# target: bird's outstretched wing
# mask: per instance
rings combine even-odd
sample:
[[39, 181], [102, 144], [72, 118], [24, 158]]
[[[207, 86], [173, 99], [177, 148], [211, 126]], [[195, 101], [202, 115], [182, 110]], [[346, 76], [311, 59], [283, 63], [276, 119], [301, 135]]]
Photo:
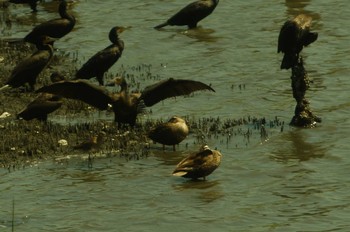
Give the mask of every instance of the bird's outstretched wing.
[[88, 104], [101, 110], [105, 110], [108, 108], [108, 104], [113, 102], [112, 98], [105, 88], [92, 84], [87, 81], [83, 80], [68, 80], [66, 81], [61, 81], [41, 88], [36, 91], [39, 92], [45, 92], [58, 95], [67, 98], [80, 100]]
[[215, 90], [208, 85], [198, 81], [188, 80], [177, 79], [169, 78], [169, 79], [161, 81], [155, 84], [146, 87], [142, 93], [140, 99], [143, 100], [146, 106], [151, 106], [167, 98], [190, 94], [190, 93], [201, 90], [209, 90], [215, 92]]

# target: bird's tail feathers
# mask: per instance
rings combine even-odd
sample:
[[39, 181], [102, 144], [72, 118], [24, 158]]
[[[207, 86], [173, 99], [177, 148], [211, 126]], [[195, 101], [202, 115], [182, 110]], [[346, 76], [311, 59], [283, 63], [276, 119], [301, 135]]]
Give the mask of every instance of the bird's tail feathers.
[[297, 64], [298, 56], [293, 54], [284, 54], [283, 59], [281, 63], [281, 64], [280, 68], [283, 69], [287, 69], [287, 71], [290, 67], [291, 68]]
[[160, 24], [154, 27], [154, 29], [159, 29], [168, 25], [168, 23], [166, 22], [161, 24]]
[[171, 174], [174, 176], [183, 176], [187, 174], [187, 172], [185, 171], [176, 171], [176, 170]]

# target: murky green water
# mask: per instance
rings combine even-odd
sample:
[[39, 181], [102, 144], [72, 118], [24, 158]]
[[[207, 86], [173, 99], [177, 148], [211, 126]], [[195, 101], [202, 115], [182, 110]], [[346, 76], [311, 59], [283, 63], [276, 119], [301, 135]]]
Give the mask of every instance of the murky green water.
[[[350, 31], [347, 26], [350, 21], [350, 11], [346, 0], [279, 1], [275, 0], [221, 1], [212, 15], [199, 24], [203, 27], [188, 33], [185, 28], [171, 27], [158, 31], [151, 29], [189, 1], [142, 1], [138, 0], [126, 1], [80, 1], [72, 6], [72, 11], [78, 20], [74, 31], [54, 45], [60, 50], [67, 52], [78, 52], [82, 63], [95, 52], [109, 45], [107, 34], [112, 26], [119, 25], [132, 27], [121, 35], [126, 46], [122, 57], [109, 73], [117, 73], [122, 65], [151, 64], [153, 73], [162, 77], [188, 78], [212, 84], [217, 93], [197, 93], [194, 98], [171, 99], [152, 107], [153, 115], [143, 117], [167, 118], [175, 114], [202, 117], [238, 118], [250, 115], [272, 119], [277, 116], [288, 124], [293, 114], [295, 103], [291, 95], [290, 72], [278, 70], [282, 56], [276, 53], [279, 29], [285, 20], [299, 13], [306, 13], [314, 17], [313, 30], [319, 32], [319, 40], [304, 50], [305, 66], [314, 82], [306, 96], [311, 102], [311, 109], [324, 120], [317, 128], [307, 130], [285, 127], [283, 132], [268, 129], [269, 139], [262, 143], [257, 135], [248, 142], [235, 136], [226, 144], [226, 138], [208, 138], [209, 146], [218, 148], [224, 156], [221, 167], [204, 182], [190, 182], [170, 175], [176, 163], [189, 152], [197, 149], [191, 136], [175, 152], [153, 149], [147, 159], [126, 161], [122, 158], [95, 158], [93, 168], [89, 170], [84, 159], [72, 158], [62, 165], [50, 161], [10, 173], [0, 169], [0, 231], [11, 231], [12, 200], [15, 200], [15, 231], [261, 231], [348, 231], [350, 224], [348, 220], [350, 214], [349, 145], [350, 84], [349, 75]], [[52, 2], [39, 5], [37, 15], [31, 15], [28, 6], [12, 6], [7, 10], [1, 9], [1, 37], [19, 38], [24, 36], [31, 28], [32, 22], [40, 22], [57, 17]], [[3, 22], [8, 18], [12, 20], [11, 26]]]

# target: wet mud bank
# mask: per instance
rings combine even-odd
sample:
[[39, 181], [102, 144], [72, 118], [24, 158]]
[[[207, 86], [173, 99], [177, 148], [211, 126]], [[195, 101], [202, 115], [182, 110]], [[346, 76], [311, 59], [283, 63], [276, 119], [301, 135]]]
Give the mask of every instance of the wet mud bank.
[[[37, 97], [37, 93], [28, 90], [24, 87], [4, 90], [0, 92], [0, 166], [9, 170], [9, 171], [25, 167], [44, 160], [61, 160], [71, 156], [86, 157], [87, 154], [102, 157], [116, 156], [130, 160], [147, 157], [153, 149], [161, 149], [161, 144], [155, 145], [147, 136], [147, 132], [154, 126], [167, 120], [166, 118], [152, 119], [140, 115], [135, 127], [118, 128], [113, 119], [113, 111], [100, 111], [80, 101], [67, 99], [62, 99], [63, 103], [59, 109], [49, 115], [47, 121], [32, 120], [26, 121], [15, 116], [30, 102]], [[254, 138], [265, 142], [269, 136], [269, 130], [282, 132], [285, 124], [276, 117], [269, 119], [253, 116], [247, 116], [240, 118], [221, 118], [217, 116], [206, 118], [197, 118], [190, 116], [184, 116], [190, 128], [190, 132], [187, 138], [180, 145], [186, 147], [192, 143], [201, 146], [214, 138], [220, 145], [227, 146], [238, 141], [235, 137], [241, 137], [240, 144], [234, 146], [247, 145]], [[4, 84], [17, 62], [33, 52], [36, 49], [28, 44], [0, 41], [0, 66], [2, 71], [0, 81], [0, 85]], [[66, 54], [57, 52], [47, 68], [39, 75], [35, 88], [39, 88], [50, 83], [50, 77], [53, 72], [58, 72], [68, 78], [74, 76], [76, 69], [78, 58], [75, 54]], [[139, 90], [143, 80], [161, 80], [160, 76], [152, 74], [151, 65], [142, 64], [136, 66], [126, 67], [122, 66], [116, 75], [108, 74], [106, 78], [111, 81], [117, 75], [123, 75], [127, 80], [131, 89]], [[77, 150], [78, 145], [88, 141], [92, 141], [101, 131], [105, 134], [103, 142], [98, 148], [92, 146]], [[153, 114], [151, 110], [145, 114]]]

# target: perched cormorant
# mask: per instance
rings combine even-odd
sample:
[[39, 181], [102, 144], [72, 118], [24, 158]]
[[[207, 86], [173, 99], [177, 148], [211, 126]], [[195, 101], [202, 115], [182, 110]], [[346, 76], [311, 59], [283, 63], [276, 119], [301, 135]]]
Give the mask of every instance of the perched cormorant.
[[28, 120], [37, 119], [43, 121], [47, 121], [47, 117], [49, 113], [51, 113], [61, 107], [63, 101], [59, 101], [60, 97], [50, 94], [46, 93], [42, 93], [25, 107], [22, 111], [17, 114], [17, 118], [21, 118], [28, 121]]
[[24, 41], [35, 44], [39, 40], [43, 37], [47, 36], [53, 38], [57, 38], [55, 39], [61, 38], [70, 32], [73, 28], [75, 24], [75, 17], [67, 12], [67, 2], [64, 0], [62, 0], [59, 5], [59, 6], [58, 10], [61, 17], [62, 18], [50, 20], [36, 26], [33, 29], [24, 39]]
[[[62, 103], [61, 99], [62, 97], [60, 96], [48, 93], [41, 93], [31, 102], [21, 111], [17, 114], [17, 118], [21, 118], [25, 120], [29, 120], [36, 119], [43, 121], [46, 121], [49, 113], [51, 113], [61, 107]], [[53, 83], [64, 80], [65, 78], [60, 74], [56, 72], [53, 72], [50, 78], [52, 83]]]
[[167, 98], [184, 95], [187, 95], [195, 91], [202, 90], [209, 90], [215, 92], [211, 87], [201, 82], [189, 80], [178, 80], [171, 78], [146, 87], [141, 93], [129, 93], [128, 91], [127, 84], [124, 78], [118, 78], [117, 81], [121, 88], [120, 93], [111, 94], [103, 87], [95, 85], [84, 80], [74, 80], [58, 82], [41, 88], [36, 92], [46, 92], [59, 95], [68, 98], [80, 100], [101, 110], [107, 110], [110, 103], [111, 104], [115, 115], [115, 121], [120, 129], [122, 124], [127, 124], [134, 126], [136, 121], [137, 115], [142, 112], [145, 106], [150, 107]]
[[111, 45], [93, 55], [81, 68], [77, 71], [75, 79], [88, 79], [96, 77], [100, 85], [104, 85], [103, 77], [105, 72], [107, 72], [110, 67], [116, 63], [121, 56], [124, 49], [124, 42], [119, 38], [118, 34], [122, 32], [125, 29], [121, 27], [113, 27], [109, 33], [109, 40], [113, 43]]
[[291, 68], [297, 64], [299, 56], [299, 54], [302, 50], [304, 46], [307, 46], [313, 42], [317, 40], [318, 34], [314, 32], [310, 32], [311, 17], [302, 14], [297, 16], [293, 19], [285, 22], [280, 31], [278, 42], [278, 53], [280, 52], [285, 53], [280, 67], [282, 69], [287, 69]]
[[40, 0], [11, 0], [8, 2], [18, 4], [29, 4], [33, 12], [37, 12], [37, 2]]
[[197, 27], [198, 22], [206, 17], [211, 14], [218, 4], [220, 0], [199, 0], [194, 2], [193, 2], [188, 5], [182, 9], [166, 21], [166, 22], [154, 27], [156, 29], [158, 29], [168, 25], [173, 26], [173, 25], [182, 26], [187, 25], [189, 29]]
[[154, 141], [163, 144], [163, 151], [164, 149], [164, 145], [172, 145], [173, 147], [174, 152], [175, 150], [175, 145], [176, 145], [183, 141], [187, 136], [189, 132], [189, 129], [187, 125], [185, 120], [179, 117], [173, 116], [168, 122], [160, 124], [151, 129], [148, 134], [148, 137]]
[[187, 178], [195, 179], [202, 178], [205, 180], [206, 176], [210, 175], [220, 164], [222, 155], [218, 150], [212, 150], [206, 145], [201, 148], [199, 152], [196, 152], [191, 154], [178, 163], [173, 173], [174, 176], [179, 176]]
[[52, 57], [53, 53], [53, 49], [51, 45], [47, 44], [37, 44], [38, 50], [30, 56], [21, 61], [13, 70], [10, 77], [3, 87], [0, 90], [2, 90], [8, 87], [17, 88], [24, 85], [28, 83], [31, 91], [34, 91], [34, 86], [36, 82], [37, 77], [50, 61]]

